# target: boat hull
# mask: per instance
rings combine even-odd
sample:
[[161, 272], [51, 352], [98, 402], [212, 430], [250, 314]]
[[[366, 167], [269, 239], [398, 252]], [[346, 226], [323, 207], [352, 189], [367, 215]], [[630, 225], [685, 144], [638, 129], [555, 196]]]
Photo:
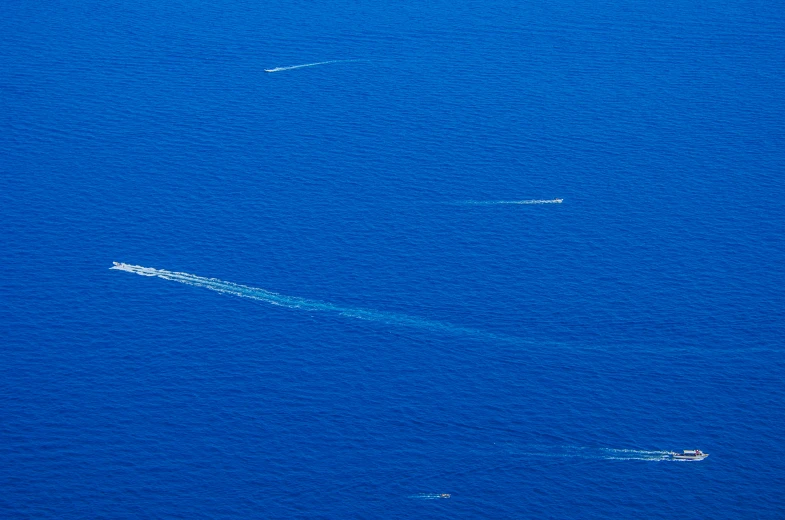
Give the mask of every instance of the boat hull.
[[677, 460], [698, 461], [703, 460], [709, 456], [708, 454], [694, 455], [685, 455], [681, 454], [671, 453], [671, 457], [673, 460]]

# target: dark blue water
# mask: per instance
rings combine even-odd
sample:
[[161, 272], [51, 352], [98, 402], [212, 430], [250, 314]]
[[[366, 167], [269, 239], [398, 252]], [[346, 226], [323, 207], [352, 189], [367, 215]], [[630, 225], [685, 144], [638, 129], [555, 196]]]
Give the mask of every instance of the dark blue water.
[[[330, 6], [281, 2], [12, 2], [5, 4], [0, 29], [0, 517], [20, 518], [782, 518], [785, 513], [785, 344], [785, 77], [785, 15], [776, 3], [754, 2], [485, 2], [333, 2]], [[664, 462], [662, 451], [698, 448], [712, 455], [702, 462]], [[184, 274], [147, 277], [111, 268], [114, 261]], [[263, 69], [347, 59], [267, 74]], [[561, 198], [562, 204], [501, 204]]]

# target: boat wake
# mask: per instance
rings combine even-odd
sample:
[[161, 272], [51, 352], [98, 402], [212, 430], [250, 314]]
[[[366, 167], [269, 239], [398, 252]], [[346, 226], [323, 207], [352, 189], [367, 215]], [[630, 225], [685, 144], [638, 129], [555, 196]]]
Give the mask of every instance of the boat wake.
[[297, 69], [316, 66], [335, 63], [343, 63], [361, 61], [363, 60], [331, 60], [329, 61], [317, 62], [290, 66], [282, 67], [277, 67], [270, 69], [264, 69], [264, 71], [268, 73], [279, 72]]
[[633, 460], [656, 461], [670, 460], [670, 455], [668, 451], [656, 450], [643, 450], [621, 449], [614, 449], [606, 448], [603, 449], [604, 453], [602, 458], [606, 460]]
[[420, 318], [403, 314], [379, 311], [368, 309], [346, 307], [325, 302], [280, 294], [263, 289], [229, 282], [214, 278], [208, 278], [182, 272], [174, 272], [166, 270], [115, 262], [112, 269], [149, 277], [155, 277], [184, 284], [203, 288], [228, 295], [246, 298], [292, 309], [332, 313], [347, 317], [396, 325], [436, 331], [459, 335], [467, 335], [483, 339], [489, 339], [511, 343], [520, 344], [525, 341], [521, 338], [488, 332], [438, 321]]
[[549, 204], [559, 204], [563, 202], [563, 199], [531, 199], [529, 200], [517, 200], [481, 201], [463, 201], [462, 204], [471, 205], [526, 205]]
[[422, 493], [419, 494], [411, 495], [407, 498], [429, 500], [445, 499], [450, 498], [450, 494], [423, 493]]
[[521, 455], [529, 457], [558, 458], [568, 458], [598, 460], [610, 460], [631, 461], [635, 460], [646, 461], [662, 461], [671, 460], [670, 452], [661, 450], [646, 450], [580, 447], [567, 446], [551, 447], [544, 447], [539, 447], [535, 450], [520, 452], [512, 452], [516, 455]]

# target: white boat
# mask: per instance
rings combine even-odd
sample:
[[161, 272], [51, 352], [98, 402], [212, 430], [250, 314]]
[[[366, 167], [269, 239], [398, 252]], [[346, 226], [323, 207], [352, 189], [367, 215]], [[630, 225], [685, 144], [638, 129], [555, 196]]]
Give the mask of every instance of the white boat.
[[703, 460], [710, 455], [699, 450], [683, 450], [683, 453], [671, 452], [669, 454], [673, 460]]

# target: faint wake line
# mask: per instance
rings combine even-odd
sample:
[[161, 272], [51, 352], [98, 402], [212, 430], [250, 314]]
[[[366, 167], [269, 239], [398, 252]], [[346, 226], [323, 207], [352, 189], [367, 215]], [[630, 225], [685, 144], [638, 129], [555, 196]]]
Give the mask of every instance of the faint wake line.
[[499, 205], [503, 204], [518, 205], [552, 204], [559, 204], [563, 202], [563, 199], [532, 199], [530, 200], [511, 200], [507, 201], [503, 200], [495, 201], [463, 201], [462, 204], [475, 205]]
[[604, 460], [642, 460], [653, 461], [670, 460], [671, 458], [668, 451], [658, 450], [644, 450], [622, 449], [616, 449], [606, 448], [602, 450], [605, 452]]
[[360, 61], [362, 60], [331, 60], [329, 61], [317, 62], [290, 66], [282, 67], [277, 67], [270, 69], [265, 69], [265, 72], [271, 73], [297, 69], [301, 68], [310, 67], [327, 64], [336, 63], [340, 63]]
[[423, 329], [436, 330], [453, 334], [463, 334], [483, 338], [521, 344], [522, 338], [492, 333], [433, 320], [429, 320], [402, 314], [358, 308], [346, 307], [316, 300], [283, 295], [262, 289], [229, 282], [214, 278], [207, 278], [183, 272], [176, 272], [122, 263], [114, 262], [112, 269], [128, 272], [143, 276], [154, 277], [203, 288], [229, 295], [247, 298], [289, 308], [310, 311], [331, 312], [342, 316], [394, 325], [399, 325]]
[[661, 450], [644, 450], [624, 449], [572, 447], [565, 446], [563, 447], [542, 447], [536, 451], [517, 452], [516, 455], [521, 455], [531, 457], [564, 458], [573, 458], [599, 460], [631, 460], [654, 461], [667, 461], [672, 460], [670, 452]]

